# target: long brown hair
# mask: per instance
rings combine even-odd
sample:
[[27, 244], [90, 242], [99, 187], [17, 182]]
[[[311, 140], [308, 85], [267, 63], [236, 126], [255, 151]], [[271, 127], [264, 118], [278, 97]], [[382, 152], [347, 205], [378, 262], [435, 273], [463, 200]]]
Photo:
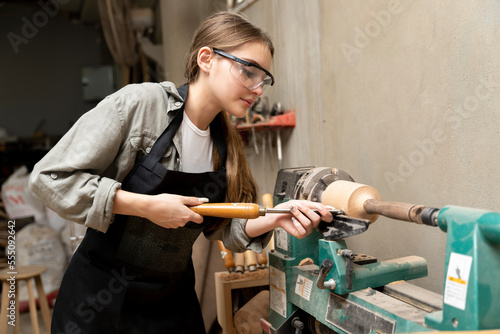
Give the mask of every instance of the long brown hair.
[[[265, 44], [273, 56], [274, 48], [270, 37], [260, 29], [245, 19], [242, 15], [229, 12], [218, 12], [207, 18], [199, 27], [195, 33], [187, 57], [187, 62], [185, 70], [185, 76], [190, 84], [197, 80], [200, 71], [197, 61], [198, 51], [205, 46], [224, 50], [236, 47], [250, 41], [260, 41]], [[216, 117], [216, 121], [221, 122], [227, 146], [227, 156], [226, 163], [227, 181], [226, 202], [234, 203], [241, 202], [257, 202], [257, 187], [245, 157], [243, 144], [240, 136], [230, 122], [225, 111], [221, 111]], [[214, 144], [214, 170], [218, 170], [223, 166], [220, 157]], [[214, 230], [224, 225], [228, 220], [219, 220], [209, 226], [208, 230]]]

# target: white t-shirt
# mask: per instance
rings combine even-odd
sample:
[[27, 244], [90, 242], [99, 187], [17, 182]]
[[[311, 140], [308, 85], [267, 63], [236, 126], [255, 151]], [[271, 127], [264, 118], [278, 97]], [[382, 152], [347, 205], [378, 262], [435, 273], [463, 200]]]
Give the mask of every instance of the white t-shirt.
[[209, 171], [213, 171], [213, 161], [212, 157], [213, 143], [210, 133], [210, 127], [205, 130], [201, 130], [193, 124], [185, 112], [184, 113], [183, 120], [181, 125], [182, 141], [182, 150], [181, 159], [183, 172], [194, 173], [200, 173]]

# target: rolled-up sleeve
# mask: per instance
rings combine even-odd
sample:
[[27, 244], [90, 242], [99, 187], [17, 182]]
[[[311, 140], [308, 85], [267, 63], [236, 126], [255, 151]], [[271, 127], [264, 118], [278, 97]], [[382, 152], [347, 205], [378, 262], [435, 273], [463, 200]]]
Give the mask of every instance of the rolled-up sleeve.
[[252, 250], [258, 253], [262, 253], [264, 248], [266, 247], [270, 240], [273, 232], [271, 231], [260, 236], [253, 238], [248, 237], [245, 231], [246, 219], [232, 219], [229, 223], [222, 228], [215, 231], [207, 232], [205, 234], [206, 238], [212, 240], [221, 240], [227, 249], [236, 252], [243, 252], [247, 250]]
[[113, 218], [112, 210], [115, 193], [121, 187], [121, 183], [110, 177], [103, 176], [106, 170], [113, 167], [113, 162], [121, 148], [124, 140], [124, 125], [116, 106], [116, 101], [114, 97], [110, 96], [97, 105], [94, 109], [83, 115], [75, 124], [47, 154], [43, 159], [36, 164], [31, 174], [29, 185], [30, 191], [47, 206], [64, 218], [87, 226], [103, 232], [107, 230]]

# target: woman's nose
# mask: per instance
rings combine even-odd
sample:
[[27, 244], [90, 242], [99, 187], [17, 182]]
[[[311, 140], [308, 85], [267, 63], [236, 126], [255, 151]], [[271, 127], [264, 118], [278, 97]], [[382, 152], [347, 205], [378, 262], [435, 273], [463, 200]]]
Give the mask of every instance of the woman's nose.
[[261, 96], [263, 94], [263, 90], [262, 85], [260, 85], [255, 88], [251, 90], [251, 92], [258, 96]]

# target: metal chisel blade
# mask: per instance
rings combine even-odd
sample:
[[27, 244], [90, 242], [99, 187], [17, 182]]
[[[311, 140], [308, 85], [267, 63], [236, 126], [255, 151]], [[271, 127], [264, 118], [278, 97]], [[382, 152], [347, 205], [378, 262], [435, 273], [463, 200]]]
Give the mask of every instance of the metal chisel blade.
[[[290, 213], [290, 209], [283, 209], [269, 208], [271, 209], [266, 209], [266, 213]], [[331, 210], [327, 210], [333, 215], [340, 215], [344, 213], [342, 210], [336, 209], [329, 209]], [[313, 209], [311, 210], [317, 213], [318, 213], [319, 210], [317, 209]]]

